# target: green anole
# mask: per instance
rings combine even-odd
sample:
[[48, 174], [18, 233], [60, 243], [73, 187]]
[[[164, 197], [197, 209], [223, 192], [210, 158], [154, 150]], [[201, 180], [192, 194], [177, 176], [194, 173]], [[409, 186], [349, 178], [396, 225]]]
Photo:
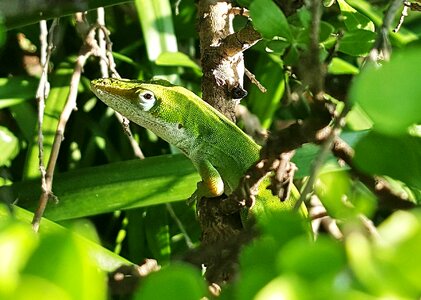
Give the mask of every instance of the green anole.
[[[196, 192], [192, 195], [191, 200], [198, 200], [202, 197], [216, 197], [223, 194], [230, 195], [238, 185], [243, 175], [259, 158], [260, 147], [236, 125], [215, 109], [192, 92], [182, 87], [173, 85], [164, 80], [141, 81], [133, 80], [106, 78], [91, 81], [91, 89], [100, 100], [133, 122], [150, 130], [163, 139], [180, 149], [192, 162], [198, 171], [203, 181], [198, 183]], [[268, 190], [262, 191], [259, 187], [259, 194], [271, 194]], [[288, 203], [288, 207], [294, 204]], [[275, 199], [280, 203], [279, 198]]]

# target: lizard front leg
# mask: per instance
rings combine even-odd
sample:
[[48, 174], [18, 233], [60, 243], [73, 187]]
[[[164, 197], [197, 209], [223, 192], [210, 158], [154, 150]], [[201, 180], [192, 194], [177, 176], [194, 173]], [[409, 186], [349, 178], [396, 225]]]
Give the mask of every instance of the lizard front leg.
[[198, 182], [196, 191], [192, 195], [187, 201], [189, 205], [193, 204], [194, 202], [199, 200], [203, 197], [213, 198], [222, 195], [224, 191], [224, 183], [222, 178], [220, 174], [212, 164], [207, 160], [202, 157], [197, 157], [195, 156], [190, 158], [198, 171], [203, 181]]

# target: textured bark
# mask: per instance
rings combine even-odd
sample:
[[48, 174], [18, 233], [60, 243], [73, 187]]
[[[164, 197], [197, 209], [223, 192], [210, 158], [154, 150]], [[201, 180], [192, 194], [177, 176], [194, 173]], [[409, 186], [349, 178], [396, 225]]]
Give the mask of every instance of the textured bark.
[[233, 112], [236, 104], [229, 95], [229, 90], [236, 81], [242, 83], [243, 77], [238, 75], [244, 67], [243, 58], [241, 54], [231, 60], [220, 57], [219, 48], [222, 39], [233, 32], [232, 23], [233, 16], [228, 13], [231, 8], [231, 3], [207, 0], [205, 1], [199, 1], [198, 14], [199, 12], [199, 31], [201, 54], [201, 60], [203, 71], [202, 87], [203, 99], [232, 120], [235, 118]]
[[[202, 95], [203, 99], [233, 121], [235, 121], [235, 109], [240, 99], [244, 97], [247, 93], [243, 88], [244, 64], [243, 51], [255, 44], [261, 37], [249, 23], [241, 30], [235, 33], [232, 25], [233, 17], [231, 1], [201, 0], [198, 4], [198, 22], [201, 52], [201, 61], [203, 73], [202, 84]], [[202, 198], [197, 205], [198, 216], [202, 231], [202, 242], [201, 249], [213, 250], [203, 252], [200, 258], [200, 263], [207, 266], [206, 277], [209, 282], [219, 284], [232, 278], [237, 264], [237, 257], [241, 243], [232, 243], [245, 239], [238, 207], [231, 213], [226, 213], [225, 196], [217, 198]]]
[[203, 72], [202, 85], [202, 96], [204, 100], [220, 111], [230, 119], [235, 121], [235, 108], [241, 98], [247, 94], [243, 88], [244, 66], [243, 54], [242, 52], [254, 44], [260, 39], [260, 35], [250, 26], [247, 26], [242, 30], [235, 34], [232, 23], [234, 16], [231, 12], [232, 6], [231, 1], [203, 0], [198, 2], [199, 27], [199, 31], [201, 54], [201, 60]]

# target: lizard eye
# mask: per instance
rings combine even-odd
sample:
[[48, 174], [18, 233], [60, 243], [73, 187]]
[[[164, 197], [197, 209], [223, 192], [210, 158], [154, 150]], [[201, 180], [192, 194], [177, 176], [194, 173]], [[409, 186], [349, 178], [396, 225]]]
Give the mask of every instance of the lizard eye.
[[155, 97], [153, 93], [149, 91], [145, 91], [140, 93], [139, 92], [138, 98], [139, 96], [139, 104], [142, 110], [145, 111], [149, 111], [154, 105], [156, 101]]

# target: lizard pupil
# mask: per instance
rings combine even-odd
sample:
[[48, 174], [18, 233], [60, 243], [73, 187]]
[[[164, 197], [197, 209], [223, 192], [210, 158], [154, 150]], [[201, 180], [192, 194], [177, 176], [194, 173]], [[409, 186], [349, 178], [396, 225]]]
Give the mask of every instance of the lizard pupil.
[[142, 96], [147, 100], [149, 100], [153, 98], [153, 95], [150, 93], [146, 93]]

